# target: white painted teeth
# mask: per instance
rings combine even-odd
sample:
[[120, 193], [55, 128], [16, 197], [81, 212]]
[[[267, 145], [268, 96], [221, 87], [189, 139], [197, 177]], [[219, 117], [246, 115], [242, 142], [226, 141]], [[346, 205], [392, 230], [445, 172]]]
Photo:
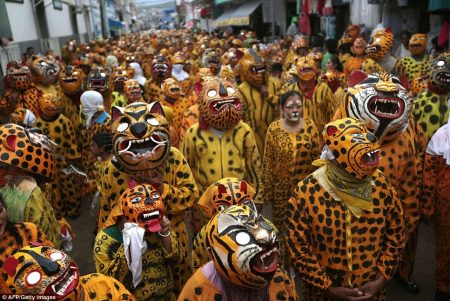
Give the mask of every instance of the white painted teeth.
[[161, 145], [166, 143], [166, 141], [159, 141], [155, 140], [155, 137], [154, 139], [152, 135], [150, 138], [154, 143], [158, 144], [156, 145]]
[[145, 218], [143, 219], [147, 219], [150, 218], [154, 216], [159, 216], [159, 212], [158, 211], [154, 211], [149, 213], [144, 213], [143, 217]]
[[130, 141], [129, 139], [128, 144], [126, 148], [119, 151], [118, 154], [119, 154], [129, 151], [127, 150], [131, 147], [132, 141]]

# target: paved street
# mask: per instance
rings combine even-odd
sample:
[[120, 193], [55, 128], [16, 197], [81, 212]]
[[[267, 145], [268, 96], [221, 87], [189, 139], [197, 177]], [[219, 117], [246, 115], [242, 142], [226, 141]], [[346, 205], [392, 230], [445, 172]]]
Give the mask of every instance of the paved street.
[[[388, 286], [387, 301], [430, 301], [434, 300], [434, 293], [435, 289], [434, 278], [434, 232], [432, 228], [422, 224], [420, 227], [418, 251], [414, 275], [416, 280], [420, 287], [420, 294], [413, 295], [409, 294], [401, 288], [393, 281]], [[77, 238], [74, 243], [74, 250], [70, 254], [75, 259], [79, 266], [81, 275], [94, 272], [95, 270], [92, 258], [92, 245], [94, 237], [92, 233], [95, 226], [93, 219], [89, 213], [89, 207], [86, 202], [83, 206], [83, 212], [80, 217], [72, 222], [73, 227], [77, 234]]]

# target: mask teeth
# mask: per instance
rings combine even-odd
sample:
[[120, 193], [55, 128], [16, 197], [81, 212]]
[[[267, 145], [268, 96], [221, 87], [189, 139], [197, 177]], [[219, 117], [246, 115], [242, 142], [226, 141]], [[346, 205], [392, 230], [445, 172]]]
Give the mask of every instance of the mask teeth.
[[129, 148], [130, 148], [132, 143], [130, 142], [132, 141], [128, 141], [128, 146], [124, 149], [119, 151], [118, 153], [120, 154], [124, 152], [127, 152]]

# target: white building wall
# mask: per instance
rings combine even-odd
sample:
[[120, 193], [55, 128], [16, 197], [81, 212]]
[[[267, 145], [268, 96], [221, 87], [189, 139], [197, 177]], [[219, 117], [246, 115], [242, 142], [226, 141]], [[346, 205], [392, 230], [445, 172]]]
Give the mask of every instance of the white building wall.
[[49, 33], [50, 38], [60, 37], [65, 36], [72, 35], [73, 33], [71, 24], [70, 19], [70, 13], [68, 5], [62, 2], [62, 10], [57, 10], [53, 8], [52, 0], [46, 0], [44, 1], [46, 8], [46, 16]]
[[81, 13], [77, 13], [76, 18], [77, 18], [78, 32], [79, 34], [83, 34], [87, 32], [87, 27], [85, 23], [85, 18], [83, 14]]
[[18, 3], [6, 2], [6, 7], [14, 42], [20, 42], [32, 40], [36, 40], [38, 38], [33, 17], [33, 13], [30, 1], [26, 0], [22, 4]]

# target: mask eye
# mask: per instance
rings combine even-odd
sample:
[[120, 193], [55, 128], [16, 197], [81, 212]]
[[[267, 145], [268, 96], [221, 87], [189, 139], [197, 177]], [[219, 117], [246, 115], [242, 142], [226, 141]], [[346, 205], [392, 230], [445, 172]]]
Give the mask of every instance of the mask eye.
[[64, 254], [60, 252], [54, 252], [49, 255], [51, 256], [49, 256], [52, 261], [55, 261], [60, 260], [64, 258]]
[[217, 95], [217, 91], [213, 90], [209, 90], [207, 93], [207, 96], [210, 97], [215, 97]]
[[151, 196], [152, 198], [152, 199], [156, 200], [160, 198], [160, 194], [156, 193], [155, 193]]
[[233, 94], [237, 91], [232, 87], [230, 86], [226, 88], [226, 89], [228, 93], [229, 94]]
[[218, 211], [222, 211], [228, 207], [225, 205], [220, 205], [217, 207]]
[[26, 283], [31, 286], [33, 286], [37, 284], [41, 280], [42, 276], [40, 272], [36, 270], [34, 270], [26, 276]]
[[156, 118], [152, 117], [148, 118], [147, 119], [147, 123], [150, 125], [154, 126], [158, 126], [160, 124], [158, 120]]
[[124, 132], [129, 126], [129, 124], [127, 123], [122, 123], [117, 127], [117, 131], [120, 132]]
[[131, 202], [133, 204], [137, 203], [141, 201], [141, 197], [136, 197], [132, 199]]
[[235, 239], [238, 244], [243, 246], [246, 245], [250, 242], [250, 237], [248, 233], [244, 232], [239, 232], [236, 236], [236, 238]]
[[375, 42], [380, 42], [381, 40], [381, 38], [377, 38], [376, 37]]
[[437, 64], [437, 66], [441, 67], [445, 65], [445, 62], [441, 60], [442, 61], [438, 61]]

